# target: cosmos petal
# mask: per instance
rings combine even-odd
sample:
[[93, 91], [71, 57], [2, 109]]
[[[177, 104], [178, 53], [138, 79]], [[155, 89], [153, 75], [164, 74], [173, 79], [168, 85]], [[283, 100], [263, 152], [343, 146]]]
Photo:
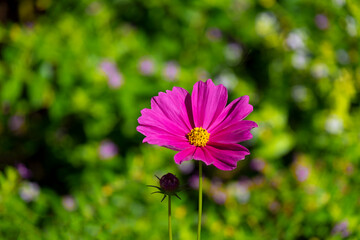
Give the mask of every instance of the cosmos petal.
[[193, 159], [197, 160], [202, 161], [207, 165], [209, 165], [213, 163], [214, 159], [213, 157], [209, 155], [209, 154], [206, 150], [206, 148], [202, 147], [197, 147], [197, 148], [194, 154]]
[[207, 152], [214, 158], [213, 165], [218, 168], [226, 171], [235, 169], [239, 160], [244, 160], [245, 156], [250, 154], [249, 150], [246, 148], [238, 144], [218, 144], [211, 143], [213, 144], [210, 144], [205, 147]]
[[243, 96], [241, 97], [236, 99], [229, 104], [222, 112], [214, 122], [209, 129], [208, 128], [209, 133], [214, 134], [221, 129], [223, 129], [242, 120], [249, 114], [253, 111], [253, 107], [249, 103], [249, 97], [247, 96]]
[[174, 157], [175, 163], [180, 164], [184, 161], [187, 161], [192, 159], [196, 150], [196, 148], [195, 146], [191, 146], [191, 147], [185, 149], [177, 153]]
[[247, 120], [243, 120], [241, 121], [236, 123], [229, 126], [224, 129], [220, 129], [216, 132], [211, 135], [211, 142], [220, 143], [239, 143], [239, 142], [248, 140], [252, 138], [252, 133], [251, 135], [250, 130], [253, 128], [258, 127], [258, 126], [255, 122]]
[[171, 120], [174, 124], [178, 126], [187, 133], [192, 129], [192, 120], [191, 97], [189, 93], [185, 89], [178, 87], [174, 87], [172, 91], [166, 89], [166, 93], [160, 92], [158, 96], [153, 97], [151, 100], [151, 110]]
[[215, 121], [224, 109], [226, 105], [227, 101], [227, 89], [222, 85], [217, 86], [213, 83], [211, 79], [210, 79], [205, 82], [200, 81], [195, 84], [193, 89], [191, 98], [192, 102], [192, 109], [195, 127], [202, 127], [206, 129], [211, 125], [213, 121]]
[[211, 156], [209, 154], [204, 147], [197, 147], [193, 146], [191, 147], [181, 151], [175, 155], [174, 159], [177, 164], [181, 164], [184, 161], [190, 160], [192, 159], [202, 161], [207, 165], [209, 165], [214, 162], [214, 158]]
[[146, 137], [143, 141], [151, 144], [155, 144], [176, 150], [182, 150], [190, 146], [186, 137], [186, 135], [191, 129], [192, 116], [191, 109], [191, 101], [190, 94], [182, 88], [174, 87], [172, 91], [168, 91], [165, 93], [159, 93], [159, 96], [152, 98], [151, 105], [152, 109], [143, 109], [141, 112], [142, 115], [138, 118], [139, 125], [136, 129]]
[[[162, 135], [163, 134], [156, 134], [158, 135], [153, 135], [144, 138], [143, 143], [146, 143], [153, 144], [161, 146], [166, 147], [173, 150], [179, 151], [192, 146], [189, 143], [186, 139], [179, 139], [179, 137], [166, 134]], [[141, 132], [142, 132], [141, 127], [138, 127], [138, 131]]]

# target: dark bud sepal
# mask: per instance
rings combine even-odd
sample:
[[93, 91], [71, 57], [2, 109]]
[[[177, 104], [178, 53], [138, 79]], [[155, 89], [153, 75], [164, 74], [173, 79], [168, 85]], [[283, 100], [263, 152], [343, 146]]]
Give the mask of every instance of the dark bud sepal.
[[172, 173], [168, 173], [159, 178], [159, 177], [155, 175], [158, 179], [159, 181], [160, 187], [151, 185], [146, 185], [149, 187], [153, 187], [159, 189], [151, 194], [157, 193], [164, 194], [164, 196], [161, 202], [167, 197], [165, 196], [169, 196], [173, 195], [180, 199], [181, 199], [177, 194], [177, 192], [180, 192], [181, 190], [179, 179], [174, 175]]

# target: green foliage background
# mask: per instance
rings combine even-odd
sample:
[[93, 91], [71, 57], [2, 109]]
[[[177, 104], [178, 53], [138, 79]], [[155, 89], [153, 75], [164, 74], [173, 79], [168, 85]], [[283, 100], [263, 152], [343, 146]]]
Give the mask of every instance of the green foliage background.
[[[259, 128], [253, 130], [254, 138], [244, 144], [251, 149], [251, 154], [234, 171], [222, 172], [211, 166], [205, 168], [203, 239], [360, 239], [360, 193], [359, 160], [360, 116], [359, 93], [360, 88], [359, 39], [360, 4], [354, 0], [315, 1], [305, 0], [281, 0], [132, 1], [120, 0], [93, 1], [87, 0], [73, 1], [30, 0], [17, 2], [14, 15], [6, 16], [0, 26], [0, 239], [167, 239], [166, 202], [160, 203], [161, 195], [152, 195], [146, 184], [158, 184], [154, 174], [175, 173], [185, 185], [196, 176], [196, 168], [190, 173], [181, 172], [173, 160], [174, 151], [141, 143], [143, 136], [135, 131], [141, 109], [149, 107], [151, 97], [174, 86], [179, 86], [191, 91], [194, 82], [210, 78], [229, 87], [229, 100], [248, 94], [255, 111], [247, 118], [258, 122]], [[173, 199], [173, 225], [174, 239], [195, 239], [197, 219], [197, 190], [190, 188], [181, 193], [182, 200]], [[124, 82], [117, 88], [111, 87], [101, 65], [105, 61], [114, 62]], [[28, 203], [18, 194], [29, 180], [40, 185], [40, 194]], [[107, 160], [100, 160], [99, 149], [102, 141], [108, 139], [118, 146], [118, 154]], [[140, 61], [146, 57], [154, 62], [154, 72], [146, 77], [139, 69]], [[177, 63], [178, 73], [174, 80], [170, 80], [163, 74], [169, 61]], [[33, 173], [30, 179], [23, 179], [15, 169], [18, 163], [24, 163]], [[63, 203], [65, 196], [71, 196], [76, 203], [73, 209], [66, 208]], [[14, 115], [23, 119], [21, 126], [15, 129], [10, 126]], [[254, 159], [265, 162], [265, 166], [257, 171], [250, 166]], [[336, 225], [345, 222], [348, 234], [336, 233]], [[299, 176], [302, 168], [305, 172], [305, 180]], [[219, 196], [223, 198], [224, 202], [215, 201]]]

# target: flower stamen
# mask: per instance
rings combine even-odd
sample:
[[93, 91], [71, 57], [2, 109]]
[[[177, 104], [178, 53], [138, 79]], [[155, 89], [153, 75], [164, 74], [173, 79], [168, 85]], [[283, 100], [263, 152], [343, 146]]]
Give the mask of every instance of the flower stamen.
[[205, 144], [209, 141], [210, 133], [208, 133], [206, 129], [204, 129], [201, 127], [196, 127], [192, 129], [190, 133], [187, 134], [187, 137], [190, 143], [191, 144], [198, 147], [203, 147], [207, 145]]

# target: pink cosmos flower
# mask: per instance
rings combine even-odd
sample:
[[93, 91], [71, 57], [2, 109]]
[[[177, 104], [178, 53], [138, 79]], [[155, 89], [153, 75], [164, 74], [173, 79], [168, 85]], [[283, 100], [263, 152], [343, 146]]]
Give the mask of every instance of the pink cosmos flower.
[[249, 96], [244, 96], [236, 99], [226, 106], [228, 97], [226, 88], [222, 85], [215, 85], [210, 78], [207, 82], [200, 81], [195, 84], [191, 96], [185, 89], [178, 87], [174, 87], [171, 91], [167, 89], [166, 93], [160, 92], [158, 96], [153, 97], [151, 101], [151, 109], [143, 109], [141, 112], [142, 116], [138, 119], [139, 125], [136, 129], [145, 136], [143, 142], [159, 145], [179, 152], [174, 157], [175, 163], [180, 164], [184, 161], [193, 159], [205, 162], [208, 165], [212, 164], [216, 167], [222, 170], [231, 170], [236, 168], [237, 161], [242, 160], [250, 153], [248, 149], [238, 144], [238, 143], [252, 138], [251, 129], [258, 126], [255, 122], [247, 120], [243, 120], [248, 114], [252, 112], [253, 108], [249, 103]]

